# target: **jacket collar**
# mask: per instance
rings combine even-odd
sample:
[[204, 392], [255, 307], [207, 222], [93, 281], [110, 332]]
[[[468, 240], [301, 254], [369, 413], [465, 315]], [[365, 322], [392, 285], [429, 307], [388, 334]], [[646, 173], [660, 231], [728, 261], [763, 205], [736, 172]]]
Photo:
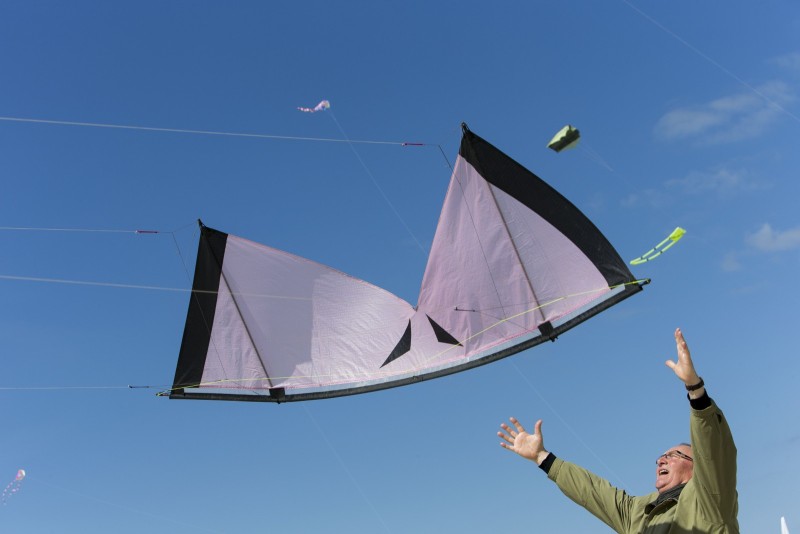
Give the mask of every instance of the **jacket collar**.
[[679, 495], [686, 485], [685, 483], [674, 487], [662, 493], [660, 493], [656, 499], [648, 504], [645, 508], [645, 512], [648, 513], [656, 507], [661, 504], [667, 501], [672, 500], [677, 502]]

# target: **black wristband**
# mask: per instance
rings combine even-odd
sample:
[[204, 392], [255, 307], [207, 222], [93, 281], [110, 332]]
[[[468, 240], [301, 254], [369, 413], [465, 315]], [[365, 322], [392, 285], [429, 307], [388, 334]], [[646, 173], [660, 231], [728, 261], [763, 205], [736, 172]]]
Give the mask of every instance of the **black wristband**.
[[544, 472], [549, 474], [550, 469], [556, 458], [556, 457], [551, 451], [539, 466]]
[[686, 390], [692, 392], [690, 391], [695, 391], [703, 387], [704, 387], [704, 382], [701, 376], [700, 378], [700, 382], [696, 384], [691, 386], [687, 385], [685, 385]]

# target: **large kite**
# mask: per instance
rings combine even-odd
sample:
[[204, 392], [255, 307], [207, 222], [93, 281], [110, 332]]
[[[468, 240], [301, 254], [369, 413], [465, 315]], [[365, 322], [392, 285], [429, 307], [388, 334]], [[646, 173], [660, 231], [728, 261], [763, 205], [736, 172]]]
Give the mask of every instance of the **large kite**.
[[191, 298], [173, 386], [167, 393], [172, 398], [284, 402], [334, 397], [390, 388], [442, 376], [486, 364], [552, 339], [640, 290], [646, 281], [636, 280], [610, 243], [587, 217], [549, 185], [464, 126], [461, 145], [439, 221], [416, 306], [376, 286], [310, 260], [202, 226]]

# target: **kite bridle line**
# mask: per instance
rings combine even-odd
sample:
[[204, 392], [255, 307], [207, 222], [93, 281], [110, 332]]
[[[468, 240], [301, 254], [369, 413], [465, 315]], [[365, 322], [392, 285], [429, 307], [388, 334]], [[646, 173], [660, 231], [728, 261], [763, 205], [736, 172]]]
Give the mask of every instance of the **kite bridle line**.
[[[461, 346], [472, 339], [500, 325], [554, 304], [568, 299], [595, 293], [604, 292], [631, 285], [645, 285], [649, 283], [650, 279], [638, 279], [611, 286], [606, 286], [559, 297], [500, 320], [480, 331], [475, 333], [470, 336], [459, 341]], [[253, 383], [271, 380], [310, 379], [322, 379], [336, 377], [332, 374], [312, 374], [308, 375], [278, 376], [246, 378], [228, 378], [173, 387], [157, 393], [156, 396], [168, 396], [173, 392], [181, 389], [218, 387], [225, 390], [224, 384], [242, 383], [247, 382]], [[413, 374], [417, 372], [430, 362], [440, 358], [451, 351], [456, 350], [459, 345], [453, 345], [425, 359], [418, 365], [404, 374]], [[369, 374], [363, 373], [353, 375], [363, 379], [375, 379], [396, 376], [396, 373], [378, 371]], [[240, 386], [235, 389], [244, 389], [254, 391], [265, 391], [270, 388]], [[338, 382], [330, 382], [325, 385], [335, 384]], [[472, 312], [480, 312], [480, 310], [468, 310]], [[322, 387], [317, 385], [312, 387]]]

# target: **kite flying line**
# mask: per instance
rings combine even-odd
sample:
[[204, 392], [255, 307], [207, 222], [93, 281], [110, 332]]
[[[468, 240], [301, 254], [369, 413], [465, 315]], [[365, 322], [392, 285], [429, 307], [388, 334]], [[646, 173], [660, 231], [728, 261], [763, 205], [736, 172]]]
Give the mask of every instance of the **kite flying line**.
[[[201, 290], [185, 288], [129, 284], [108, 282], [90, 281], [86, 281], [66, 279], [20, 276], [0, 274], [0, 279], [14, 281], [22, 281], [76, 285], [106, 287], [128, 289], [137, 289], [172, 292], [203, 294], [215, 294], [219, 292], [210, 290]], [[230, 294], [245, 296], [266, 298], [288, 300], [310, 300], [310, 297], [298, 297], [282, 295], [250, 293], [236, 292]]]
[[[333, 112], [329, 110], [328, 112], [331, 118], [341, 133], [364, 170], [371, 180], [376, 188], [387, 204], [412, 238], [423, 254], [427, 254], [426, 250], [395, 207], [379, 184], [375, 177], [364, 161], [352, 142], [351, 143], [349, 137], [345, 132], [336, 118]], [[415, 143], [412, 146], [424, 146], [423, 144]], [[403, 142], [402, 146], [410, 146], [411, 144]]]
[[[104, 287], [126, 289], [137, 289], [168, 292], [208, 294], [217, 294], [217, 291], [193, 289], [189, 288], [135, 284], [55, 278], [0, 274], [0, 280], [32, 282], [87, 286]], [[171, 231], [155, 230], [135, 230], [88, 228], [28, 227], [0, 227], [0, 231], [25, 231], [93, 233], [118, 233], [142, 235], [171, 235], [174, 244], [180, 258], [189, 283], [191, 286], [191, 276], [180, 248], [175, 237], [176, 233], [190, 226], [194, 227], [195, 223], [190, 223]], [[262, 294], [239, 292], [233, 292], [230, 294], [245, 296], [286, 300], [310, 300], [310, 297], [299, 297], [287, 295]]]
[[561, 422], [567, 429], [601, 464], [620, 482], [622, 487], [628, 486], [616, 472], [609, 466], [602, 459], [578, 434], [545, 398], [536, 387], [522, 371], [517, 365], [515, 361], [512, 361], [511, 364], [517, 371], [525, 383], [529, 385], [530, 387], [547, 407]]
[[796, 121], [800, 123], [800, 117], [799, 117], [766, 95], [712, 58], [697, 48], [631, 3], [629, 0], [621, 0], [633, 10], [698, 55], [743, 86], [748, 89], [761, 98], [770, 105], [782, 112]]
[[55, 228], [33, 227], [13, 227], [6, 226], [0, 227], [0, 231], [33, 231], [56, 232], [74, 232], [97, 233], [124, 233], [147, 234], [170, 233], [168, 232], [162, 232], [155, 230], [127, 230], [105, 229], [73, 228]]
[[324, 100], [314, 108], [297, 108], [305, 112], [327, 111], [342, 134], [344, 139], [334, 138], [308, 137], [236, 132], [156, 127], [117, 124], [30, 118], [18, 117], [0, 116], [0, 121], [85, 127], [119, 129], [156, 132], [235, 137], [282, 140], [347, 143], [381, 195], [423, 253], [428, 253], [413, 233], [378, 183], [374, 175], [367, 166], [354, 146], [356, 144], [389, 145], [405, 147], [437, 147], [452, 171], [452, 167], [440, 144], [416, 142], [407, 142], [372, 140], [355, 140], [350, 138], [343, 129], [330, 108], [330, 103]]
[[[558, 132], [550, 141], [547, 146], [558, 153], [576, 147], [580, 147], [592, 160], [606, 168], [609, 171], [619, 176], [631, 186], [630, 181], [622, 174], [617, 172], [594, 150], [578, 142], [582, 139], [578, 129], [568, 124]], [[669, 248], [686, 233], [682, 228], [678, 227], [669, 237], [642, 256], [630, 262], [633, 265], [640, 265], [661, 254]], [[667, 247], [660, 249], [668, 241], [672, 241]], [[660, 208], [656, 204], [656, 208]]]
[[173, 133], [236, 137], [283, 140], [348, 143], [407, 146], [434, 146], [429, 144], [406, 143], [393, 141], [367, 140], [354, 140], [331, 138], [309, 137], [232, 132], [208, 130], [201, 130], [155, 127], [72, 121], [68, 121], [0, 116], [0, 121], [30, 123], [58, 125], [103, 128]]
[[339, 463], [352, 482], [356, 487], [364, 500], [369, 506], [378, 518], [380, 522], [388, 532], [392, 532], [383, 517], [370, 499], [348, 467], [341, 456], [338, 452], [317, 420], [305, 405], [302, 406], [306, 414], [316, 428]]
[[193, 531], [200, 531], [219, 534], [223, 531], [209, 529], [208, 527], [189, 524], [169, 518], [127, 506], [119, 504], [90, 495], [79, 492], [72, 489], [59, 486], [46, 481], [38, 477], [33, 477], [31, 483], [36, 484], [41, 484], [47, 487], [66, 493], [85, 499], [126, 511], [159, 520], [163, 520]]

